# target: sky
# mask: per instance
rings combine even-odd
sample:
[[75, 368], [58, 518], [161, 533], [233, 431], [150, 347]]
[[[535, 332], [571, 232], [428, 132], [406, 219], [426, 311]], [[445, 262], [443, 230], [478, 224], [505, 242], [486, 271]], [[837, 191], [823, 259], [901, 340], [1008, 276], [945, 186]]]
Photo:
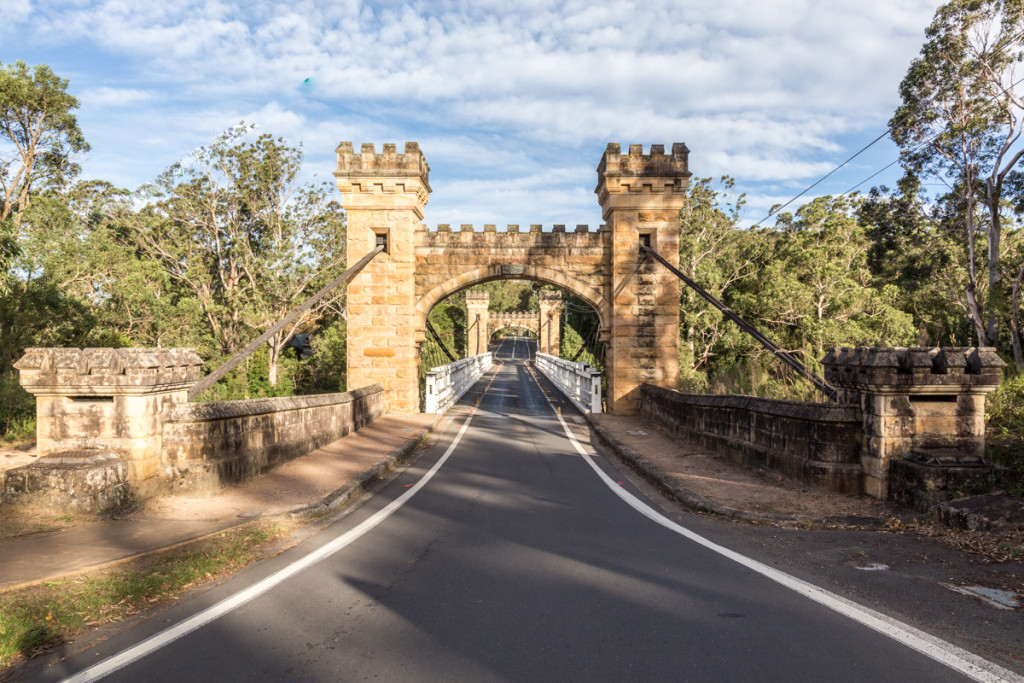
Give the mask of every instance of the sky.
[[[924, 41], [924, 32], [940, 2], [916, 0], [567, 0], [441, 0], [409, 3], [312, 0], [221, 2], [102, 0], [0, 0], [0, 62], [48, 63], [80, 101], [78, 119], [92, 150], [82, 157], [83, 175], [133, 190], [242, 120], [304, 149], [304, 176], [310, 182], [332, 181], [338, 143], [418, 143], [430, 166], [431, 193], [425, 224], [534, 224], [599, 225], [602, 221], [595, 193], [597, 165], [607, 145], [687, 143], [694, 177], [732, 176], [747, 200], [745, 224], [756, 223], [883, 132], [898, 102], [898, 86]], [[846, 192], [898, 157], [895, 147], [885, 139], [806, 195]], [[896, 182], [898, 167], [862, 186]]]

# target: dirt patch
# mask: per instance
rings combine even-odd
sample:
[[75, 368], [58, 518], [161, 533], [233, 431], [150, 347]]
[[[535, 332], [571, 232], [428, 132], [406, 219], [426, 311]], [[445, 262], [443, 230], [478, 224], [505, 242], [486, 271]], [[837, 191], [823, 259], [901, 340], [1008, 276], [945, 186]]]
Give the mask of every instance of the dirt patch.
[[35, 442], [16, 445], [6, 445], [0, 446], [0, 473], [10, 469], [30, 464], [35, 461], [37, 454]]

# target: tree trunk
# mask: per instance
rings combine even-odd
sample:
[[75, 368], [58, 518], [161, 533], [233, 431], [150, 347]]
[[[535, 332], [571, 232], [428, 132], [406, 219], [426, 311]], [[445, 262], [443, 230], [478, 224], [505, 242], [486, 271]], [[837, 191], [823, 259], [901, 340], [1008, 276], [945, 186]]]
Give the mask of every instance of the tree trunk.
[[275, 387], [278, 385], [278, 359], [284, 343], [284, 341], [279, 333], [267, 341], [269, 351], [268, 356], [268, 382]]
[[1003, 307], [999, 304], [1005, 301], [1005, 294], [1002, 289], [1002, 272], [1000, 263], [1001, 222], [999, 212], [998, 199], [990, 199], [988, 208], [990, 213], [987, 258], [988, 277], [989, 287], [987, 295], [987, 308], [988, 320], [986, 330], [986, 345], [994, 347], [998, 345], [999, 337], [1000, 317]]

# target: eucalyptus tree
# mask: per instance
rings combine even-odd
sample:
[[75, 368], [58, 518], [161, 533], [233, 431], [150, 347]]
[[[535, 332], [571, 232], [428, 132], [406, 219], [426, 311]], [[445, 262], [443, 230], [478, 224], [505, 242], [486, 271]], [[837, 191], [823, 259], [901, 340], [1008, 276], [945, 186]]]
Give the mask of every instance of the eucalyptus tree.
[[[718, 299], [726, 299], [734, 285], [757, 274], [762, 264], [763, 257], [771, 247], [771, 237], [763, 231], [754, 233], [739, 227], [745, 203], [745, 195], [735, 195], [734, 179], [722, 177], [717, 188], [711, 178], [692, 179], [687, 191], [686, 202], [680, 213], [680, 233], [679, 262], [681, 271]], [[713, 358], [720, 353], [722, 341], [730, 340], [729, 346], [743, 345], [737, 336], [743, 334], [717, 310], [688, 287], [682, 286], [680, 292], [681, 377], [689, 374], [693, 388], [699, 388]]]
[[74, 154], [89, 150], [74, 113], [79, 101], [67, 92], [68, 81], [55, 75], [47, 65], [29, 66], [20, 61], [12, 65], [0, 65], [0, 228], [3, 232], [0, 252], [5, 270], [18, 247], [19, 228], [36, 192], [62, 185], [75, 176], [80, 169], [73, 159]]
[[[915, 174], [943, 179], [949, 188], [951, 202], [959, 208], [965, 251], [967, 316], [981, 345], [995, 346], [999, 343], [1000, 327], [1007, 314], [1007, 294], [1001, 250], [1004, 224], [1008, 217], [1007, 182], [1024, 154], [1021, 138], [1024, 109], [1020, 86], [1023, 75], [1019, 67], [1024, 55], [1024, 3], [1012, 0], [952, 0], [937, 10], [919, 57], [913, 61], [900, 87], [902, 102], [890, 122], [893, 140], [900, 146], [904, 166]], [[1024, 356], [1016, 328], [1011, 331], [1015, 362], [1024, 370]], [[982, 260], [987, 286], [983, 298], [977, 260]], [[985, 258], [977, 258], [984, 248]]]
[[[266, 133], [248, 143], [240, 126], [166, 171], [151, 188], [156, 201], [139, 212], [133, 238], [144, 255], [160, 263], [171, 281], [191, 292], [221, 354], [231, 355], [262, 330], [274, 324], [343, 270], [345, 249], [345, 216], [326, 185], [299, 185], [302, 153]], [[339, 311], [344, 292], [333, 292], [269, 341], [268, 381], [276, 386], [278, 360], [289, 338], [330, 310]]]

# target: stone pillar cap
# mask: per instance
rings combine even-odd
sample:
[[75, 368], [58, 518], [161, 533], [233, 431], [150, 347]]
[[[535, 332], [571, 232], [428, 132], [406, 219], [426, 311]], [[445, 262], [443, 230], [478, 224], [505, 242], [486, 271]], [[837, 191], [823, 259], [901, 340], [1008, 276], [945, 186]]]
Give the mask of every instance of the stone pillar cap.
[[85, 348], [30, 348], [14, 366], [19, 371], [21, 386], [33, 393], [83, 393], [114, 394], [129, 388], [167, 388], [194, 384], [201, 375], [202, 359], [190, 348]]
[[827, 381], [838, 386], [855, 387], [886, 385], [907, 387], [928, 385], [952, 387], [958, 385], [966, 387], [975, 385], [996, 386], [1002, 381], [1002, 369], [1007, 365], [992, 347], [837, 347], [830, 350], [822, 361]]

